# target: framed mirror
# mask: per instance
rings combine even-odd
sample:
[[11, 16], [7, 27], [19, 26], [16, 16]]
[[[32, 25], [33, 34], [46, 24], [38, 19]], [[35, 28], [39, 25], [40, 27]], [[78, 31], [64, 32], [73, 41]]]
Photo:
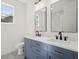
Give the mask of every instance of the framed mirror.
[[76, 33], [77, 32], [77, 28], [78, 24], [77, 22], [78, 20], [77, 15], [78, 17], [77, 12], [78, 14], [77, 9], [77, 0], [58, 0], [58, 1], [52, 4], [51, 4], [50, 8], [51, 6], [51, 31], [54, 32], [63, 32], [72, 33]]
[[44, 32], [48, 31], [47, 30], [47, 8], [45, 7], [37, 11], [35, 11], [34, 19], [35, 25], [35, 31]]

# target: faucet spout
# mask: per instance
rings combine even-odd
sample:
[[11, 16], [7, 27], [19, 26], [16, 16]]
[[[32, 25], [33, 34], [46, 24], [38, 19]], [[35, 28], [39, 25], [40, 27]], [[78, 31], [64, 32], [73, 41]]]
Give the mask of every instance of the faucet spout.
[[60, 38], [61, 41], [62, 39], [62, 32], [59, 32]]

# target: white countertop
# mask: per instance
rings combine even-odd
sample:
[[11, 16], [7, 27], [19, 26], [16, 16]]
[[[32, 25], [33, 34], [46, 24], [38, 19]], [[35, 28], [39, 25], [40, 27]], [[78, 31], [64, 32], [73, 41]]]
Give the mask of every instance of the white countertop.
[[76, 41], [69, 41], [57, 40], [55, 38], [42, 36], [40, 37], [35, 36], [31, 35], [27, 35], [23, 37], [27, 38], [31, 38], [30, 39], [42, 42], [52, 45], [56, 46], [67, 49], [73, 51], [78, 52], [78, 42]]

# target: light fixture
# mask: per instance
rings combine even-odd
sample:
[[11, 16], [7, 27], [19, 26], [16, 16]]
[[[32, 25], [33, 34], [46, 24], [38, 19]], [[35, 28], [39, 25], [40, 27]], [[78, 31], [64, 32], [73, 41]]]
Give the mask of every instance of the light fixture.
[[38, 0], [33, 3], [36, 4], [37, 4], [42, 0]]

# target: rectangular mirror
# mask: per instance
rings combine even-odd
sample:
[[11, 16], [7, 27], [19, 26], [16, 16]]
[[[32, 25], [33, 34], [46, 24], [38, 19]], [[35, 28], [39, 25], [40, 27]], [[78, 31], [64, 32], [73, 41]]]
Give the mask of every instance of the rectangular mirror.
[[46, 32], [47, 30], [47, 8], [45, 8], [47, 7], [43, 8], [37, 11], [35, 11], [35, 17], [34, 15], [35, 19], [34, 18], [35, 25], [35, 31]]
[[58, 0], [58, 1], [52, 4], [51, 7], [51, 29], [52, 33], [53, 31], [57, 32], [61, 31], [62, 32], [67, 32], [76, 33], [77, 31], [77, 25], [78, 27], [77, 20], [78, 22], [77, 15], [77, 0]]

